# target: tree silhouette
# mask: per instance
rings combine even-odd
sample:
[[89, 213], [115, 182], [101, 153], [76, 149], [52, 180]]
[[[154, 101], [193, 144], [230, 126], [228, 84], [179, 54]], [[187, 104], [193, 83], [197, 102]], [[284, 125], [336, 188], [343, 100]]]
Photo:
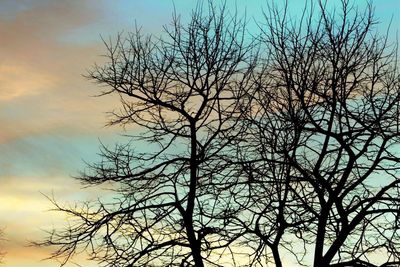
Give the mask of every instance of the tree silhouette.
[[343, 0], [340, 11], [330, 12], [323, 0], [307, 6], [297, 21], [287, 12], [288, 2], [283, 9], [270, 4], [260, 25], [262, 33], [258, 36], [248, 35], [245, 21], [212, 4], [198, 5], [186, 27], [175, 14], [171, 26], [165, 28], [161, 38], [142, 35], [139, 29], [127, 36], [119, 35], [114, 42], [106, 42], [108, 63], [93, 68], [88, 77], [105, 88], [101, 95], [111, 94], [119, 96], [121, 108], [113, 112], [110, 125], [139, 125], [141, 130], [128, 144], [118, 144], [114, 147], [102, 146], [100, 162], [93, 164], [77, 178], [86, 184], [94, 186], [110, 183], [116, 188], [114, 200], [65, 207], [52, 200], [57, 209], [72, 216], [70, 227], [52, 232], [41, 245], [58, 247], [52, 257], [62, 259], [61, 264], [68, 262], [75, 253], [86, 251], [93, 259], [106, 266], [266, 266], [270, 262], [283, 267], [283, 257], [289, 254], [294, 256], [298, 264], [308, 266], [375, 266], [374, 254], [382, 254], [385, 261], [382, 266], [394, 266], [400, 263], [400, 233], [399, 124], [400, 79], [396, 52], [398, 47], [390, 47], [387, 36], [374, 35], [375, 22], [372, 5], [362, 12]]
[[340, 11], [329, 12], [324, 1], [319, 1], [316, 9], [314, 5], [305, 10], [299, 20], [294, 23], [287, 11], [287, 6], [282, 10], [275, 6], [269, 6], [261, 37], [268, 55], [265, 71], [260, 76], [252, 111], [243, 123], [250, 125], [237, 145], [240, 157], [235, 159], [241, 171], [255, 177], [245, 193], [238, 193], [243, 200], [237, 209], [244, 211], [229, 219], [244, 228], [238, 231], [249, 233], [247, 245], [254, 248], [254, 254], [259, 258], [266, 258], [271, 252], [276, 266], [282, 266], [281, 250], [294, 254], [299, 264], [307, 264], [305, 257], [312, 256], [313, 266], [373, 266], [374, 256], [381, 255], [385, 266], [397, 266], [400, 262], [400, 235], [399, 122], [400, 84], [396, 47], [389, 47], [387, 36], [382, 37], [372, 32], [376, 22], [373, 17], [373, 8], [369, 5], [364, 12], [360, 12], [347, 1], [343, 0]]
[[142, 35], [139, 29], [125, 37], [119, 35], [115, 42], [106, 42], [108, 63], [102, 66], [94, 66], [88, 77], [101, 85], [106, 85], [103, 95], [112, 94], [119, 96], [123, 108], [112, 113], [111, 125], [137, 125], [146, 131], [132, 138], [139, 143], [147, 143], [148, 150], [132, 142], [112, 148], [103, 146], [101, 151], [102, 161], [89, 166], [89, 171], [82, 174], [79, 179], [90, 186], [111, 182], [117, 187], [117, 202], [90, 204], [66, 209], [54, 202], [58, 209], [72, 215], [76, 219], [67, 230], [54, 232], [43, 245], [58, 245], [53, 257], [63, 257], [62, 264], [66, 263], [80, 247], [84, 247], [94, 259], [108, 266], [204, 266], [205, 262], [219, 267], [231, 241], [218, 232], [227, 231], [215, 217], [223, 210], [224, 202], [214, 191], [213, 185], [220, 182], [218, 155], [235, 137], [229, 134], [236, 126], [231, 117], [240, 117], [243, 106], [239, 107], [238, 99], [252, 86], [251, 77], [257, 58], [253, 43], [246, 40], [246, 24], [234, 15], [229, 15], [223, 7], [217, 9], [210, 2], [206, 5], [199, 5], [193, 13], [187, 26], [183, 25], [179, 17], [175, 15], [171, 27], [165, 27], [162, 39]]

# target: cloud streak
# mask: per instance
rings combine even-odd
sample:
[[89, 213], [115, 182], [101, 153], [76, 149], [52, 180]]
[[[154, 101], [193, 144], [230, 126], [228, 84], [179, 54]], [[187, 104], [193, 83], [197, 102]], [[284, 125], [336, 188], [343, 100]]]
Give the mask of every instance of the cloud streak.
[[[45, 212], [52, 207], [49, 202], [41, 193], [50, 194], [54, 193], [55, 197], [62, 200], [78, 200], [95, 198], [100, 191], [95, 190], [81, 190], [81, 185], [68, 176], [82, 168], [82, 160], [95, 161], [99, 137], [106, 143], [112, 143], [117, 139], [115, 135], [118, 129], [102, 127], [107, 122], [103, 113], [118, 107], [118, 99], [110, 97], [96, 98], [88, 97], [99, 93], [98, 88], [82, 77], [88, 67], [100, 60], [99, 55], [103, 54], [104, 50], [99, 37], [100, 33], [106, 37], [122, 30], [128, 30], [134, 25], [135, 19], [145, 32], [159, 33], [162, 24], [168, 23], [173, 10], [172, 2], [161, 0], [137, 1], [119, 0], [114, 1], [98, 0], [72, 1], [37, 0], [0, 0], [0, 203], [0, 228], [5, 227], [5, 236], [8, 240], [3, 246], [6, 251], [5, 266], [12, 267], [28, 266], [33, 267], [46, 267], [55, 266], [55, 262], [40, 262], [49, 255], [49, 249], [27, 247], [27, 241], [41, 238], [43, 234], [41, 228], [49, 229], [54, 225], [63, 224], [66, 219], [56, 213]], [[385, 5], [377, 6], [378, 16], [385, 13], [383, 20], [387, 22], [390, 18], [386, 15], [399, 8], [399, 1], [385, 1]], [[176, 0], [175, 4], [178, 12], [188, 15], [196, 1]], [[260, 11], [258, 0], [247, 0], [248, 16]], [[85, 261], [79, 257], [80, 262], [84, 267], [96, 266]], [[400, 19], [397, 12], [391, 25], [397, 25]], [[296, 0], [296, 8], [300, 5]]]
[[[0, 176], [0, 227], [5, 228], [5, 241], [1, 246], [6, 252], [5, 265], [10, 267], [31, 266], [54, 266], [55, 262], [40, 262], [51, 254], [49, 249], [27, 247], [28, 241], [42, 239], [43, 233], [40, 229], [50, 229], [55, 225], [64, 223], [65, 218], [53, 212], [45, 212], [51, 208], [50, 202], [40, 193], [53, 194], [60, 199], [88, 199], [92, 193], [80, 190], [80, 185], [68, 176], [82, 166], [81, 159], [90, 153], [94, 155], [97, 145], [96, 136], [108, 136], [112, 130], [103, 129], [105, 112], [110, 99], [99, 100], [88, 97], [95, 94], [93, 86], [80, 75], [85, 72], [85, 68], [92, 64], [100, 53], [101, 47], [100, 43], [75, 43], [63, 38], [72, 32], [96, 23], [101, 17], [101, 12], [95, 8], [94, 1], [1, 1], [0, 6], [0, 93]], [[86, 266], [92, 266], [81, 258], [77, 260]], [[92, 33], [98, 37], [98, 33]]]

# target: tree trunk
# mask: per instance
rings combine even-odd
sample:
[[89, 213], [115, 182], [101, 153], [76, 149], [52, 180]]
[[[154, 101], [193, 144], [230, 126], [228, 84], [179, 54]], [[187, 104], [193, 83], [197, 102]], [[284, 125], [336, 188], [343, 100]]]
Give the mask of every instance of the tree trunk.
[[197, 240], [194, 228], [193, 221], [193, 214], [195, 202], [197, 183], [197, 173], [198, 169], [197, 152], [197, 140], [195, 123], [191, 121], [191, 144], [190, 167], [190, 186], [188, 195], [188, 199], [186, 211], [185, 222], [188, 240], [190, 244], [193, 259], [196, 267], [203, 267], [204, 265], [203, 260], [201, 254], [201, 241]]
[[282, 263], [279, 252], [277, 245], [276, 247], [271, 248], [273, 254], [275, 265], [277, 267], [282, 267]]

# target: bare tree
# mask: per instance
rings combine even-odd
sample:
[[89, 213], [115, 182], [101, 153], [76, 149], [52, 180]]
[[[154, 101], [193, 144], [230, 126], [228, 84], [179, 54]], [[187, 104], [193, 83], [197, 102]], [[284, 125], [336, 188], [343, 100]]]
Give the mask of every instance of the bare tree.
[[[265, 266], [272, 262], [278, 267], [283, 266], [282, 258], [292, 254], [301, 266], [375, 266], [374, 254], [382, 254], [386, 261], [381, 266], [394, 266], [400, 262], [400, 187], [399, 126], [400, 81], [396, 50], [388, 44], [388, 37], [374, 34], [375, 21], [371, 4], [365, 11], [359, 11], [346, 0], [342, 0], [340, 10], [329, 11], [324, 0], [307, 6], [297, 21], [287, 11], [287, 2], [283, 9], [270, 4], [266, 12], [260, 38], [250, 37], [246, 31], [246, 21], [228, 13], [224, 7], [217, 9], [209, 1], [207, 6], [198, 5], [186, 27], [176, 14], [171, 26], [165, 28], [161, 39], [142, 35], [139, 29], [125, 37], [120, 34], [114, 42], [106, 42], [108, 64], [94, 67], [88, 76], [104, 88], [102, 95], [111, 94], [119, 96], [122, 107], [113, 113], [110, 125], [138, 125], [143, 131], [126, 144], [119, 144], [114, 147], [103, 146], [101, 150], [102, 161], [91, 165], [78, 179], [88, 185], [95, 186], [111, 183], [115, 190], [115, 199], [65, 208], [54, 201], [56, 209], [71, 215], [70, 228], [53, 231], [41, 245], [56, 246], [53, 258], [60, 258], [62, 266], [83, 249], [95, 260], [106, 266]], [[263, 43], [261, 51], [257, 41]]]
[[375, 21], [371, 4], [363, 13], [359, 11], [347, 1], [343, 0], [339, 11], [329, 12], [325, 1], [319, 1], [317, 7], [309, 6], [298, 20], [294, 20], [287, 11], [287, 4], [282, 10], [272, 4], [265, 13], [266, 23], [261, 26], [263, 30], [262, 38], [268, 51], [264, 71], [260, 76], [252, 111], [246, 117], [245, 124], [250, 125], [237, 145], [240, 157], [235, 158], [239, 170], [253, 181], [242, 195], [242, 212], [229, 219], [244, 228], [242, 232], [249, 236], [246, 244], [254, 248], [254, 255], [261, 260], [269, 257], [270, 252], [277, 267], [282, 265], [282, 255], [278, 252], [285, 250], [294, 254], [299, 264], [310, 266], [303, 256], [312, 256], [313, 266], [373, 266], [374, 256], [379, 255], [385, 266], [394, 266], [400, 264], [400, 197], [399, 119], [400, 83], [396, 47], [388, 46], [388, 37], [374, 34]]
[[[193, 13], [187, 26], [182, 25], [180, 17], [175, 15], [171, 26], [166, 27], [162, 37], [143, 36], [139, 29], [125, 37], [121, 35], [114, 41], [106, 42], [108, 63], [102, 66], [95, 66], [88, 76], [97, 83], [105, 86], [102, 95], [113, 94], [118, 96], [122, 105], [121, 109], [112, 113], [111, 125], [138, 125], [142, 131], [127, 144], [120, 144], [112, 148], [103, 145], [101, 152], [102, 162], [91, 165], [78, 179], [86, 184], [95, 186], [111, 182], [117, 189], [114, 201], [81, 204], [73, 207], [64, 207], [54, 202], [58, 210], [72, 216], [69, 229], [53, 231], [47, 240], [39, 245], [57, 246], [52, 258], [60, 258], [63, 266], [76, 253], [84, 249], [94, 259], [107, 266], [219, 266], [225, 266], [226, 255], [232, 242], [217, 215], [224, 212], [224, 201], [213, 189], [225, 175], [219, 176], [222, 167], [218, 163], [218, 154], [235, 138], [229, 134], [236, 126], [230, 117], [240, 117], [244, 107], [237, 102], [252, 84], [252, 71], [256, 63], [257, 53], [252, 42], [247, 42], [245, 20], [239, 20], [235, 14], [228, 14], [224, 7], [216, 8], [209, 1], [207, 5], [199, 5]], [[225, 139], [217, 138], [223, 135]]]

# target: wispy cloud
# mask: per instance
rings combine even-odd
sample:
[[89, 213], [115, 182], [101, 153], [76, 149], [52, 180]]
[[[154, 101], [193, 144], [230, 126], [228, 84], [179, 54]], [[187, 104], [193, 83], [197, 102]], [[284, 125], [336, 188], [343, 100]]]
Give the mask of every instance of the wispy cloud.
[[[53, 207], [43, 194], [49, 195], [53, 194], [63, 199], [72, 202], [76, 199], [97, 199], [99, 191], [91, 190], [81, 190], [79, 184], [75, 181], [71, 179], [67, 180], [63, 177], [33, 177], [25, 176], [23, 177], [3, 177], [1, 181], [0, 194], [0, 212], [1, 216], [0, 223], [5, 230], [5, 241], [2, 242], [2, 247], [7, 253], [5, 259], [6, 266], [20, 267], [21, 266], [54, 266], [54, 262], [41, 262], [41, 260], [48, 257], [51, 252], [51, 248], [42, 248], [29, 246], [29, 241], [40, 240], [44, 234], [44, 230], [50, 230], [57, 225], [62, 225], [66, 223], [66, 217], [62, 214], [50, 211]], [[88, 266], [82, 257], [78, 257], [78, 261], [86, 266]], [[25, 259], [26, 265], [23, 265]]]
[[[105, 122], [103, 112], [107, 110], [110, 99], [99, 100], [88, 97], [95, 94], [93, 86], [80, 75], [93, 63], [101, 52], [101, 43], [74, 42], [64, 37], [101, 19], [101, 13], [92, 1], [5, 1], [0, 2], [0, 126], [0, 184], [0, 227], [5, 229], [5, 241], [1, 246], [6, 252], [5, 265], [10, 267], [31, 266], [55, 266], [54, 262], [41, 262], [40, 260], [49, 256], [49, 249], [27, 247], [28, 241], [40, 239], [43, 235], [41, 228], [50, 229], [53, 225], [62, 224], [65, 218], [52, 212], [45, 212], [51, 208], [50, 202], [40, 193], [53, 194], [60, 199], [87, 199], [91, 193], [80, 191], [80, 185], [68, 176], [78, 169], [85, 155], [94, 154], [97, 146], [97, 137], [107, 135], [108, 131], [102, 128]], [[98, 36], [98, 32], [81, 32], [82, 35], [92, 34]], [[80, 259], [85, 266], [91, 266]]]
[[[103, 112], [118, 108], [117, 99], [105, 97], [100, 99], [88, 97], [97, 93], [98, 89], [81, 75], [95, 62], [101, 60], [100, 56], [104, 51], [98, 35], [111, 36], [120, 30], [129, 30], [136, 20], [146, 33], [160, 31], [161, 25], [169, 22], [173, 7], [172, 2], [161, 0], [138, 1], [124, 0], [109, 1], [103, 0], [70, 1], [38, 0], [0, 0], [0, 203], [0, 228], [5, 227], [6, 241], [3, 247], [6, 251], [5, 266], [10, 267], [28, 266], [33, 267], [46, 267], [55, 266], [54, 262], [40, 262], [50, 254], [48, 249], [27, 247], [27, 241], [41, 238], [43, 233], [40, 229], [63, 223], [65, 218], [56, 213], [46, 211], [51, 208], [50, 202], [40, 193], [53, 194], [60, 200], [76, 200], [92, 198], [99, 192], [95, 190], [81, 190], [81, 185], [68, 176], [82, 167], [82, 158], [92, 162], [96, 156], [98, 137], [112, 142], [117, 129], [103, 129], [106, 120]], [[376, 7], [386, 22], [399, 5], [398, 1], [392, 0]], [[189, 14], [196, 1], [175, 0], [178, 13]], [[247, 10], [250, 17], [260, 11], [258, 0], [247, 0]], [[399, 13], [395, 13], [394, 26], [399, 20]], [[80, 259], [82, 265], [88, 267], [92, 265]]]

